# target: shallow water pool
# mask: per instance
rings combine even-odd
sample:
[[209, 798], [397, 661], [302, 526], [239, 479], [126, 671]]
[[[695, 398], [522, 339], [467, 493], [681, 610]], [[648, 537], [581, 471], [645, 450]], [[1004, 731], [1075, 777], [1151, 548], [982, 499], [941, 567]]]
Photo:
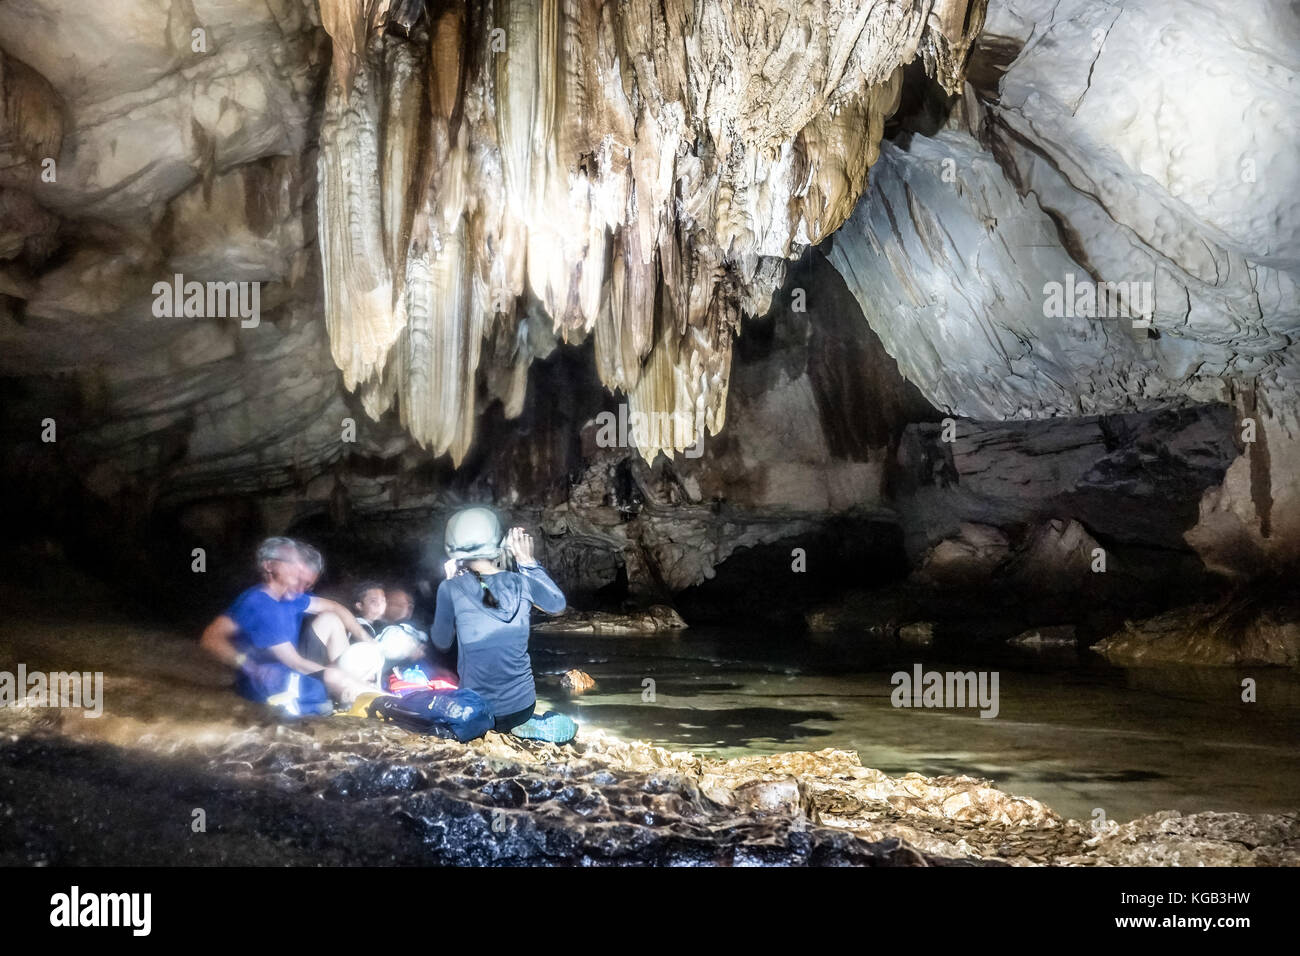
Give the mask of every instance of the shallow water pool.
[[[832, 747], [858, 751], [863, 764], [890, 773], [969, 774], [993, 779], [1000, 788], [1041, 800], [1069, 818], [1126, 821], [1154, 810], [1292, 812], [1300, 808], [1300, 676], [1288, 669], [1115, 668], [1088, 652], [914, 648], [862, 635], [769, 635], [697, 628], [675, 636], [533, 635], [533, 660], [543, 698], [584, 724], [670, 748], [725, 757]], [[895, 672], [912, 672], [917, 663], [926, 671], [982, 671], [998, 674], [998, 716], [981, 719], [978, 708], [903, 708], [892, 705]], [[574, 666], [593, 676], [597, 689], [567, 701], [555, 681]], [[1257, 682], [1257, 702], [1242, 702], [1242, 679], [1249, 677]]]

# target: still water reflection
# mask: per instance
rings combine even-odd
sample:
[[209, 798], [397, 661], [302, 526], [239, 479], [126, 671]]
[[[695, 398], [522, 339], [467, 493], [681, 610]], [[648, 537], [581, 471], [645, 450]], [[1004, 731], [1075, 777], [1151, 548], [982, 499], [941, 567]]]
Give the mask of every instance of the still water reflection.
[[[1097, 807], [1119, 822], [1157, 810], [1296, 811], [1300, 803], [1300, 676], [1286, 669], [1113, 668], [1088, 652], [1054, 651], [916, 649], [859, 635], [769, 635], [697, 628], [678, 636], [614, 637], [534, 635], [533, 659], [543, 697], [584, 724], [667, 747], [723, 756], [835, 747], [858, 751], [864, 764], [894, 774], [916, 771], [928, 775], [963, 773], [992, 778], [1001, 788], [1041, 800], [1067, 816], [1088, 821]], [[978, 709], [906, 709], [893, 707], [891, 675], [920, 663], [926, 671], [998, 671], [999, 709], [996, 718], [980, 719]], [[555, 680], [570, 667], [582, 668], [597, 681], [596, 691], [566, 701]], [[1242, 703], [1241, 681], [1248, 676], [1257, 681], [1257, 703]]]

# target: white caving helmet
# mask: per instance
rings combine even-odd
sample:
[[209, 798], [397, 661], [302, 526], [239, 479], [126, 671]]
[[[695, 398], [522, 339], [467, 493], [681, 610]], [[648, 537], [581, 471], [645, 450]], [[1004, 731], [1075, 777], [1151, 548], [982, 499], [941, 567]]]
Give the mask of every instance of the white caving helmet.
[[445, 549], [448, 557], [454, 560], [495, 559], [500, 555], [502, 548], [503, 532], [500, 520], [493, 511], [484, 507], [473, 507], [456, 512], [447, 523], [445, 534]]

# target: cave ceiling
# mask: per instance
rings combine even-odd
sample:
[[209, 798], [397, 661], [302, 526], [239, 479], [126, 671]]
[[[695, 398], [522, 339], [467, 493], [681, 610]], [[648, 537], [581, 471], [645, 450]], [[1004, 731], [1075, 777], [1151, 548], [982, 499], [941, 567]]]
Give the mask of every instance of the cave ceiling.
[[[532, 365], [562, 342], [588, 344], [599, 381], [648, 422], [640, 453], [679, 452], [723, 431], [735, 339], [785, 284], [789, 264], [815, 246], [827, 254], [900, 370], [941, 412], [981, 419], [1060, 417], [1226, 400], [1247, 389], [1271, 408], [1294, 411], [1300, 245], [1296, 10], [1284, 2], [1210, 3], [1181, 14], [1165, 5], [1032, 0], [854, 3], [827, 0], [431, 3], [376, 0], [135, 0], [89, 5], [63, 0], [10, 0], [0, 5], [0, 365], [10, 381], [74, 380], [83, 437], [120, 469], [285, 482], [339, 457], [338, 423], [357, 409], [402, 431], [364, 431], [371, 454], [395, 454], [406, 442], [461, 463], [493, 400], [511, 417], [523, 409]], [[174, 276], [260, 285], [261, 326], [157, 315], [154, 288]], [[1048, 286], [1136, 282], [1144, 322], [1047, 307]], [[904, 116], [909, 83], [936, 89], [946, 105], [929, 127]]]
[[[765, 313], [788, 262], [841, 226], [863, 191], [888, 117], [898, 104], [903, 67], [919, 57], [944, 86], [959, 89], [960, 67], [983, 18], [983, 3], [720, 2], [513, 2], [438, 6], [411, 24], [413, 5], [323, 0], [322, 19], [333, 40], [332, 66], [321, 129], [318, 217], [327, 321], [334, 359], [375, 417], [395, 403], [412, 435], [427, 447], [462, 458], [473, 438], [476, 370], [484, 362], [509, 373], [488, 378], [509, 412], [520, 409], [532, 350], [524, 324], [541, 323], [569, 343], [592, 336], [600, 379], [651, 422], [641, 450], [647, 456], [684, 449], [723, 428], [732, 343], [745, 317]], [[409, 41], [382, 29], [397, 17]]]

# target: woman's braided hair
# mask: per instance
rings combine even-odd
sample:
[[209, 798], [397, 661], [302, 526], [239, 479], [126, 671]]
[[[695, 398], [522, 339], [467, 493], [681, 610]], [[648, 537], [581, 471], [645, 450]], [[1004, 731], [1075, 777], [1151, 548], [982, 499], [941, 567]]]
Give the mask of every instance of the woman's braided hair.
[[483, 592], [483, 602], [486, 607], [499, 608], [499, 601], [491, 591], [488, 586], [481, 573], [473, 568], [470, 568], [471, 573], [475, 576]]

